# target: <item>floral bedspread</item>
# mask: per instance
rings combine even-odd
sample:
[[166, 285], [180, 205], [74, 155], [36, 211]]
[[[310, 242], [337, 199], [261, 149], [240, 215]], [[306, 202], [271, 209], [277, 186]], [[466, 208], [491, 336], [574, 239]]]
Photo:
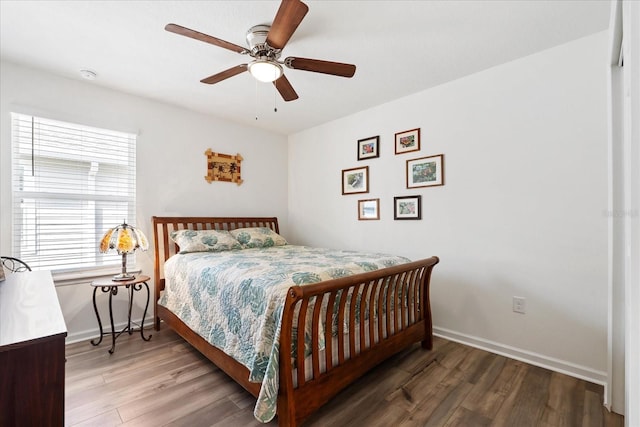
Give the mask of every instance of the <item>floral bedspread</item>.
[[292, 286], [310, 284], [409, 262], [407, 258], [382, 254], [332, 250], [291, 245], [218, 252], [205, 252], [178, 254], [166, 261], [165, 268], [166, 286], [159, 303], [173, 312], [195, 332], [248, 368], [251, 382], [262, 382], [262, 387], [253, 414], [260, 422], [268, 422], [275, 416], [279, 381], [278, 365], [281, 318], [288, 288]]

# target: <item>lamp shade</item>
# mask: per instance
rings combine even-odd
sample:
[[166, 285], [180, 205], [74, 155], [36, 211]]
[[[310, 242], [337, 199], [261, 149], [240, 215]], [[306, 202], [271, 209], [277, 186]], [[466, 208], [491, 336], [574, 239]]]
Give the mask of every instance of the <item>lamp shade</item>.
[[138, 229], [130, 225], [124, 223], [106, 231], [100, 242], [100, 252], [105, 253], [111, 250], [116, 250], [118, 254], [124, 254], [133, 253], [136, 249], [147, 250], [148, 248], [148, 241], [145, 235]]
[[99, 247], [100, 252], [105, 253], [114, 250], [122, 256], [122, 273], [113, 277], [113, 281], [126, 281], [135, 279], [135, 276], [127, 273], [126, 268], [126, 255], [134, 252], [138, 249], [147, 250], [149, 245], [146, 236], [138, 229], [125, 223], [108, 230], [101, 239]]

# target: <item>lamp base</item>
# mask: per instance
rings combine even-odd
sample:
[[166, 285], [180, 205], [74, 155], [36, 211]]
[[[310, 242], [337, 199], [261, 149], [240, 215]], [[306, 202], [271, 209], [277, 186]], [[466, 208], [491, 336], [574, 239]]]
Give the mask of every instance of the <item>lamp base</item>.
[[135, 276], [127, 273], [122, 273], [112, 277], [112, 281], [125, 281], [134, 280], [135, 278]]

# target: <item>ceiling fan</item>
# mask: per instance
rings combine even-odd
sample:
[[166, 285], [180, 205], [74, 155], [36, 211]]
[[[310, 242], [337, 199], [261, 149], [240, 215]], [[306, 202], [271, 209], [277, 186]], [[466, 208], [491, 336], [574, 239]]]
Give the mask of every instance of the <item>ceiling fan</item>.
[[249, 29], [246, 35], [248, 48], [243, 47], [194, 30], [172, 23], [166, 25], [165, 30], [201, 41], [242, 54], [246, 54], [254, 59], [247, 64], [241, 64], [202, 79], [201, 83], [214, 84], [243, 72], [248, 71], [257, 79], [264, 82], [272, 82], [284, 100], [288, 102], [299, 98], [297, 94], [283, 72], [282, 65], [294, 69], [321, 73], [345, 77], [352, 77], [356, 69], [356, 65], [307, 58], [291, 57], [280, 60], [281, 52], [301, 22], [308, 11], [308, 6], [299, 0], [282, 0], [272, 25], [257, 25]]

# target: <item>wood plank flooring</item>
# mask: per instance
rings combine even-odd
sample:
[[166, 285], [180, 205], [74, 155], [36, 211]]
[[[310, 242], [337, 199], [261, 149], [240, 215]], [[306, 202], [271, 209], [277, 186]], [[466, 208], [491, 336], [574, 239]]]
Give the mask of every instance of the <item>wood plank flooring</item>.
[[[304, 426], [518, 426], [590, 426], [623, 427], [623, 417], [609, 412], [602, 406], [603, 387], [436, 337], [433, 351], [425, 351], [416, 345], [385, 362], [353, 384], [308, 419]], [[67, 346], [65, 424], [70, 427], [137, 426], [217, 426], [264, 426], [253, 418], [254, 398], [174, 333], [164, 326], [160, 332], [152, 331], [152, 340], [144, 343], [138, 334], [119, 337], [114, 355], [108, 355], [109, 339], [96, 348], [87, 341]], [[275, 419], [266, 426], [277, 426]]]

